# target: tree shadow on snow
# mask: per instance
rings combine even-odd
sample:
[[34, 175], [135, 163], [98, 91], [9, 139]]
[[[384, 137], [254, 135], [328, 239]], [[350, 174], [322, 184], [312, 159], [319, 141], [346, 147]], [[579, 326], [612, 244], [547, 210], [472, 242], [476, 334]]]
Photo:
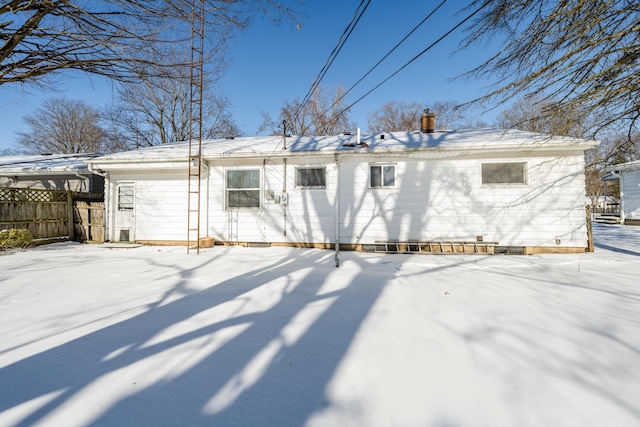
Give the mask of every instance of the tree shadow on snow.
[[[251, 269], [230, 279], [196, 291], [187, 286], [191, 277], [224, 264], [225, 258], [214, 251], [200, 255], [198, 266], [180, 271], [180, 279], [163, 298], [143, 313], [24, 359], [0, 369], [0, 413], [48, 395], [49, 401], [30, 411], [17, 425], [22, 426], [59, 419], [60, 414], [74, 409], [94, 415], [67, 421], [72, 425], [122, 426], [127, 425], [183, 425], [187, 426], [210, 425], [302, 425], [310, 416], [328, 405], [325, 390], [340, 362], [349, 348], [361, 324], [387, 282], [393, 277], [394, 271], [369, 265], [357, 266], [357, 278], [344, 286], [318, 292], [341, 270], [335, 268], [332, 253], [327, 251], [292, 251], [292, 256], [282, 258], [260, 268]], [[242, 296], [278, 280], [286, 280], [276, 291], [275, 303], [261, 310], [243, 311], [243, 304], [250, 303]], [[236, 312], [200, 327], [173, 335], [169, 331], [174, 326], [198, 316], [207, 316], [210, 309], [226, 305], [238, 305]], [[182, 346], [191, 346], [187, 353], [176, 352], [175, 358], [164, 359], [160, 365], [152, 360], [164, 352], [176, 351]], [[160, 380], [149, 380], [159, 370], [166, 371]], [[149, 257], [145, 261], [152, 268], [155, 260]], [[354, 257], [349, 262], [363, 263], [362, 259]]]

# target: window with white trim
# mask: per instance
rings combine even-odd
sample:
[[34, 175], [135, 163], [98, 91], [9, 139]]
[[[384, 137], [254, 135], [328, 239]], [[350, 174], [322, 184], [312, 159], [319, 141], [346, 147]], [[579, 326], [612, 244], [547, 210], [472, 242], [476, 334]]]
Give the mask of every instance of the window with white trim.
[[125, 185], [119, 185], [117, 188], [117, 206], [119, 211], [133, 210], [134, 206], [134, 188], [133, 184], [127, 184]]
[[227, 209], [234, 208], [260, 208], [260, 170], [256, 169], [235, 169], [226, 171], [226, 205]]
[[522, 185], [526, 184], [526, 162], [511, 162], [509, 163], [482, 163], [482, 184], [485, 185]]
[[301, 188], [326, 188], [326, 167], [297, 167], [296, 170], [295, 183], [296, 187]]
[[370, 165], [370, 188], [378, 188], [395, 187], [395, 165]]

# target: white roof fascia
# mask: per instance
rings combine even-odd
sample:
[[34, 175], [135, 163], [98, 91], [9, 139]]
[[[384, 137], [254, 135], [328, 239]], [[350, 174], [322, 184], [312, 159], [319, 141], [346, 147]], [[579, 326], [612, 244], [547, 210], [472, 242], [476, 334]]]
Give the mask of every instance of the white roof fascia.
[[94, 169], [105, 171], [130, 170], [134, 169], [138, 170], [143, 169], [167, 169], [171, 170], [180, 169], [185, 169], [188, 163], [186, 158], [176, 159], [152, 159], [154, 158], [138, 159], [96, 159], [89, 162]]
[[[434, 137], [413, 132], [395, 133], [384, 133], [388, 138], [380, 139], [380, 133], [361, 137], [361, 141], [369, 145], [349, 147], [343, 144], [356, 142], [355, 136], [342, 135], [315, 137], [290, 137], [286, 151], [281, 145], [281, 137], [256, 137], [238, 138], [235, 142], [224, 140], [213, 140], [204, 142], [202, 148], [202, 160], [213, 161], [224, 159], [252, 159], [305, 157], [332, 158], [336, 156], [362, 156], [407, 155], [412, 157], [431, 158], [453, 157], [457, 155], [482, 155], [514, 153], [519, 156], [583, 151], [598, 145], [599, 141], [578, 139], [566, 137], [551, 137], [523, 132], [498, 131], [489, 129], [485, 130], [436, 133]], [[129, 169], [135, 168], [172, 169], [185, 168], [188, 157], [188, 145], [184, 143], [154, 147], [87, 160], [96, 168], [104, 170]]]
[[640, 170], [640, 160], [636, 160], [638, 161], [633, 161], [615, 165], [612, 166], [607, 170], [611, 172], [620, 171], [627, 171]]
[[[334, 159], [335, 155], [344, 156], [402, 156], [417, 157], [427, 159], [431, 158], [435, 159], [460, 155], [488, 155], [502, 153], [507, 154], [511, 153], [517, 156], [582, 151], [587, 149], [583, 146], [557, 144], [549, 147], [533, 146], [511, 146], [499, 145], [468, 148], [447, 147], [371, 149], [363, 147], [355, 147], [351, 149], [347, 149], [312, 151], [291, 151], [285, 150], [274, 153], [220, 153], [216, 155], [203, 155], [203, 161], [211, 161], [231, 159], [251, 159], [308, 157]], [[94, 168], [105, 170], [156, 169], [184, 169], [187, 165], [187, 157], [171, 159], [160, 158], [102, 159], [95, 159], [90, 161]]]

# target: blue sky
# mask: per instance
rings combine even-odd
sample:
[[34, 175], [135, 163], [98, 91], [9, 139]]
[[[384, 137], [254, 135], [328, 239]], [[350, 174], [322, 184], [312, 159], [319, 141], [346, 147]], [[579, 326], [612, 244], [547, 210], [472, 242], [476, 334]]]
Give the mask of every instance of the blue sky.
[[[267, 112], [276, 119], [284, 102], [304, 97], [355, 12], [360, 0], [309, 0], [301, 9], [305, 16], [299, 23], [286, 22], [279, 26], [259, 17], [248, 30], [236, 36], [231, 45], [231, 64], [218, 86], [231, 99], [233, 116], [246, 135], [254, 135], [262, 122], [261, 112]], [[490, 82], [454, 78], [478, 65], [495, 53], [490, 46], [480, 45], [462, 52], [454, 53], [465, 33], [461, 27], [381, 87], [353, 107], [350, 116], [366, 133], [367, 115], [391, 100], [426, 103], [450, 100], [461, 102], [470, 100], [482, 94], [482, 89]], [[426, 16], [439, 2], [415, 0], [373, 0], [320, 85], [328, 87], [343, 86], [348, 89]], [[25, 130], [22, 117], [40, 107], [44, 99], [55, 96], [84, 100], [98, 108], [112, 103], [116, 96], [114, 87], [102, 78], [75, 74], [59, 77], [55, 91], [6, 84], [0, 87], [0, 149], [15, 145], [15, 132]], [[461, 21], [467, 15], [457, 15], [462, 2], [446, 4], [372, 74], [355, 88], [345, 101], [350, 104], [391, 74]], [[483, 114], [482, 119], [490, 123], [496, 115], [495, 111]]]

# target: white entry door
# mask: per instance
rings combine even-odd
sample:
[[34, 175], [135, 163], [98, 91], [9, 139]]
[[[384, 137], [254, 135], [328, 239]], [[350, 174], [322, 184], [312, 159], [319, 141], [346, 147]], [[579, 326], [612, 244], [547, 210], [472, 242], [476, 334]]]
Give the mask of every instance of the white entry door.
[[135, 241], [134, 233], [135, 217], [135, 187], [133, 182], [120, 182], [116, 184], [115, 195], [116, 205], [114, 234], [111, 238], [115, 241]]

